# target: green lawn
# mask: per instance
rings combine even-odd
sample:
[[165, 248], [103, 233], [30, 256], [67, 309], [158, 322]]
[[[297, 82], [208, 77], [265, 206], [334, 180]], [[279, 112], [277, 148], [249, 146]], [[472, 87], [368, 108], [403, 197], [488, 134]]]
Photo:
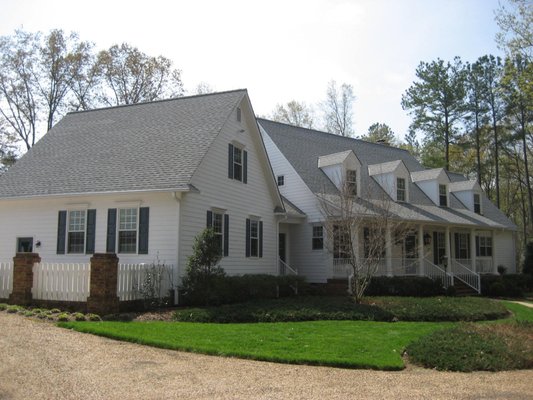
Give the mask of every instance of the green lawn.
[[[309, 321], [305, 322], [220, 324], [208, 323], [173, 322], [113, 322], [67, 322], [57, 324], [63, 327], [116, 339], [149, 345], [157, 347], [208, 354], [287, 363], [337, 366], [351, 368], [361, 368], [387, 370], [399, 370], [405, 368], [401, 355], [407, 345], [434, 331], [455, 326], [453, 322], [399, 322], [395, 323], [364, 321]], [[533, 309], [510, 302], [503, 302], [513, 313], [515, 317], [493, 323], [517, 320], [533, 321]]]
[[413, 323], [403, 322], [393, 323], [358, 321], [313, 321], [311, 322], [235, 324], [218, 324], [167, 322], [77, 322], [59, 323], [60, 326], [107, 337], [165, 348], [209, 354], [287, 363], [338, 366], [344, 367], [389, 370], [401, 370], [404, 366], [401, 355], [407, 344], [435, 330], [450, 326], [450, 323]]

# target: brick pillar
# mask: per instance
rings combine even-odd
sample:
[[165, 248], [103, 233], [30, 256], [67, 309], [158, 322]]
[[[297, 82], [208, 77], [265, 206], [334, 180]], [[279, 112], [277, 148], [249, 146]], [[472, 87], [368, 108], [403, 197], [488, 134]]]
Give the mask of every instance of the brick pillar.
[[102, 315], [119, 313], [119, 299], [117, 295], [118, 263], [118, 258], [116, 254], [108, 253], [95, 253], [90, 260], [91, 264], [90, 279], [90, 294], [87, 300], [87, 308], [88, 312]]
[[33, 267], [34, 263], [39, 263], [41, 260], [40, 256], [36, 253], [17, 253], [13, 259], [14, 263], [13, 272], [13, 290], [9, 297], [8, 301], [10, 304], [25, 305], [31, 304], [32, 300], [33, 272]]

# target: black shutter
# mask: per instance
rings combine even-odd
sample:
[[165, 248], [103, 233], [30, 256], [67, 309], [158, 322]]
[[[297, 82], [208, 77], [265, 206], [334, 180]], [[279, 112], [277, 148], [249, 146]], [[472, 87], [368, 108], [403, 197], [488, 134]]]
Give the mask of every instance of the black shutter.
[[213, 217], [212, 215], [212, 211], [208, 210], [207, 213], [206, 222], [206, 226], [207, 228], [211, 228], [212, 226], [212, 221]]
[[261, 258], [263, 255], [263, 222], [261, 221], [259, 221], [259, 257]]
[[67, 211], [59, 211], [58, 218], [58, 224], [57, 247], [57, 254], [65, 254], [66, 236], [66, 229]]
[[228, 153], [228, 177], [229, 179], [233, 179], [233, 162], [234, 150], [234, 146], [231, 144], [229, 144]]
[[245, 245], [246, 251], [246, 257], [250, 257], [250, 219], [246, 219], [246, 241]]
[[96, 209], [88, 209], [87, 212], [87, 216], [86, 239], [86, 254], [93, 254], [95, 250], [95, 236], [96, 214]]
[[460, 258], [459, 241], [459, 236], [456, 232], [454, 235], [455, 251], [454, 258], [456, 259]]
[[244, 151], [243, 149], [243, 183], [247, 184], [247, 151]]
[[106, 252], [111, 253], [115, 253], [116, 237], [116, 227], [117, 213], [117, 209], [108, 209], [107, 232]]
[[226, 258], [229, 254], [229, 216], [228, 214], [224, 214], [224, 236], [223, 253]]
[[138, 254], [148, 254], [149, 225], [149, 207], [141, 207], [139, 210], [139, 235]]

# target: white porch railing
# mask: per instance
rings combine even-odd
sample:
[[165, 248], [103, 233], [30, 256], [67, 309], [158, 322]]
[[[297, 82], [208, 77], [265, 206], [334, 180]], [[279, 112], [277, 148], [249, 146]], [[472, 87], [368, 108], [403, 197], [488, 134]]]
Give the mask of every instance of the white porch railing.
[[480, 278], [479, 274], [473, 271], [455, 259], [452, 259], [450, 263], [451, 272], [452, 276], [458, 279], [474, 289], [480, 294]]
[[420, 263], [418, 258], [391, 258], [392, 276], [408, 276], [419, 275], [420, 271]]
[[424, 266], [424, 275], [428, 277], [433, 280], [440, 280], [440, 281], [446, 289], [453, 284], [453, 279], [445, 270], [426, 259], [423, 260]]
[[117, 282], [117, 295], [121, 301], [139, 300], [154, 296], [158, 298], [168, 297], [173, 286], [173, 266], [169, 265], [137, 264], [119, 264]]
[[7, 299], [11, 293], [13, 288], [13, 262], [5, 262], [0, 264], [0, 298]]
[[297, 268], [293, 268], [288, 264], [285, 262], [280, 258], [278, 260], [278, 273], [280, 276], [291, 275], [298, 275], [298, 271]]
[[90, 282], [90, 264], [86, 263], [75, 263], [71, 264], [59, 263], [36, 263], [33, 268], [33, 284], [32, 295], [34, 299], [58, 301], [74, 301], [85, 302], [89, 296]]
[[475, 263], [475, 269], [472, 263], [472, 259], [456, 259], [457, 262], [470, 269], [478, 273], [494, 273], [493, 267], [492, 258], [476, 258]]

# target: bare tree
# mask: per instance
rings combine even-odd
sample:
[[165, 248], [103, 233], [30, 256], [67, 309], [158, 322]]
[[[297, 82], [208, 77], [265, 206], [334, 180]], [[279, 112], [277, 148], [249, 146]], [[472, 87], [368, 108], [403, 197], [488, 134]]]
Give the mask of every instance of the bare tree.
[[353, 104], [354, 100], [353, 89], [351, 85], [344, 83], [338, 88], [336, 82], [333, 80], [328, 83], [326, 100], [322, 104], [324, 115], [325, 127], [328, 132], [344, 136], [353, 136]]
[[204, 81], [202, 81], [196, 86], [195, 93], [199, 95], [213, 93], [214, 91], [213, 87], [208, 83]]
[[123, 42], [122, 46], [115, 45], [99, 54], [98, 59], [101, 67], [104, 84], [104, 89], [101, 95], [101, 100], [110, 106], [146, 102], [168, 97], [183, 95], [183, 88], [180, 71], [172, 68], [172, 61], [162, 56], [152, 57]]
[[353, 181], [345, 180], [337, 194], [320, 194], [319, 199], [320, 208], [324, 219], [323, 225], [326, 235], [326, 248], [336, 258], [341, 258], [351, 271], [351, 285], [350, 290], [356, 303], [361, 303], [366, 290], [372, 279], [376, 274], [386, 257], [387, 244], [392, 245], [392, 239], [396, 242], [404, 240], [412, 231], [412, 227], [403, 220], [399, 218], [395, 212], [397, 205], [385, 192], [371, 193], [370, 189], [364, 198], [355, 195]]
[[276, 107], [270, 118], [275, 121], [285, 123], [296, 126], [308, 128], [313, 128], [313, 109], [303, 102], [292, 100], [285, 105], [279, 104]]

